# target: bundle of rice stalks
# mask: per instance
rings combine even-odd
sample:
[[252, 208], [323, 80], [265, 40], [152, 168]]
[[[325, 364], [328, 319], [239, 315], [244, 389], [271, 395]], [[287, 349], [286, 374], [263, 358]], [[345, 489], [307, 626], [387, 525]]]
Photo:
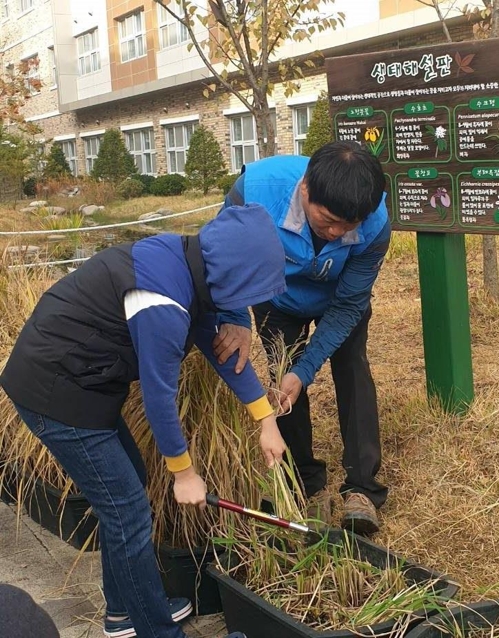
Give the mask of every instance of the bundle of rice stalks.
[[47, 268], [41, 267], [32, 269], [26, 268], [9, 268], [10, 261], [5, 251], [0, 260], [0, 364], [2, 370], [5, 362], [22, 327], [32, 313], [35, 306], [42, 293], [54, 283], [51, 273]]
[[[73, 483], [56, 460], [31, 432], [23, 424], [12, 403], [4, 392], [0, 389], [0, 462], [2, 466], [0, 470], [0, 483], [3, 483], [8, 472], [14, 468], [20, 480], [18, 490], [19, 508], [29, 496], [37, 479], [59, 490], [65, 495], [75, 493], [76, 489]], [[0, 373], [4, 367], [21, 328], [32, 313], [40, 295], [54, 283], [51, 271], [45, 268], [9, 268], [9, 259], [4, 255], [0, 263]]]
[[[178, 399], [179, 411], [193, 464], [206, 483], [209, 492], [217, 493], [228, 499], [245, 503], [252, 507], [259, 507], [260, 495], [256, 478], [261, 467], [261, 456], [258, 446], [258, 429], [244, 408], [199, 351], [194, 351], [184, 360], [179, 386]], [[203, 512], [197, 509], [177, 505], [173, 496], [173, 475], [167, 470], [165, 462], [156, 447], [152, 432], [145, 416], [139, 386], [135, 385], [125, 407], [124, 416], [144, 458], [148, 471], [148, 491], [154, 514], [154, 537], [156, 542], [167, 542], [173, 546], [203, 546], [208, 536], [214, 529], [223, 529], [227, 524], [227, 513], [207, 509]]]

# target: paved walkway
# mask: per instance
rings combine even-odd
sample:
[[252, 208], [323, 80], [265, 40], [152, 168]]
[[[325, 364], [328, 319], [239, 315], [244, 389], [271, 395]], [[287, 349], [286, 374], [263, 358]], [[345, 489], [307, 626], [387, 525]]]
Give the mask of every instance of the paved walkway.
[[[16, 508], [0, 502], [0, 581], [19, 586], [29, 592], [37, 602], [41, 604], [53, 618], [63, 638], [103, 638], [100, 621], [104, 604], [100, 586], [101, 585], [99, 552], [88, 552], [81, 555], [75, 567], [78, 551], [35, 523], [26, 515], [22, 515], [18, 521]], [[191, 618], [183, 626], [185, 633], [191, 638], [222, 638], [226, 633], [222, 615]]]

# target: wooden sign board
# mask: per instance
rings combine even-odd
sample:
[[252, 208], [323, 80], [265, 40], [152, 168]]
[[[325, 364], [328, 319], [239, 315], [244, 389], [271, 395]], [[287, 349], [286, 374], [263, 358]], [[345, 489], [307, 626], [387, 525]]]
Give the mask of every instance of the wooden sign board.
[[385, 169], [388, 185], [388, 205], [394, 229], [401, 230], [493, 234], [499, 234], [499, 39], [473, 41], [331, 58], [326, 60], [327, 81], [335, 140], [354, 140], [367, 146], [379, 159]]

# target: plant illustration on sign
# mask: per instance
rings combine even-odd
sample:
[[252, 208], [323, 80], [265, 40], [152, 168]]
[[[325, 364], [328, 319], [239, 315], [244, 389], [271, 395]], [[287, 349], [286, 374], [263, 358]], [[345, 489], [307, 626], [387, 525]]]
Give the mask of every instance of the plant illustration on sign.
[[448, 210], [451, 204], [451, 200], [449, 195], [447, 189], [438, 187], [436, 191], [431, 197], [429, 202], [432, 208], [436, 210], [437, 213], [442, 221], [446, 218]]
[[458, 66], [456, 76], [458, 78], [461, 72], [469, 74], [474, 72], [474, 69], [470, 65], [472, 61], [476, 54], [472, 53], [467, 55], [463, 58], [458, 51], [455, 55], [455, 60]]
[[448, 131], [445, 127], [441, 126], [434, 127], [430, 125], [426, 125], [426, 129], [429, 134], [433, 137], [436, 148], [435, 151], [435, 158], [437, 158], [439, 151], [447, 151], [448, 146], [447, 135]]
[[485, 137], [485, 139], [490, 139], [495, 140], [495, 145], [494, 143], [493, 149], [494, 153], [499, 155], [499, 124], [498, 127], [498, 133], [491, 134]]
[[377, 126], [365, 128], [364, 138], [367, 142], [366, 146], [374, 157], [379, 157], [383, 151], [385, 147], [384, 138], [384, 128], [379, 129]]

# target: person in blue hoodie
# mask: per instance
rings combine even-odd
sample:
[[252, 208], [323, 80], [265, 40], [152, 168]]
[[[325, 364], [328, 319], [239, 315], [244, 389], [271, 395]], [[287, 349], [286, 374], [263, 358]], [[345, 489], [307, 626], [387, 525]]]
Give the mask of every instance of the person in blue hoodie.
[[152, 543], [152, 520], [146, 492], [146, 467], [120, 413], [133, 380], [140, 379], [146, 415], [169, 470], [174, 473], [174, 497], [180, 505], [205, 506], [206, 484], [193, 468], [175, 402], [182, 358], [195, 343], [261, 426], [260, 444], [268, 465], [280, 460], [286, 447], [277, 427], [273, 409], [250, 363], [237, 375], [234, 370], [236, 357], [219, 364], [212, 349], [218, 327], [217, 313], [263, 302], [285, 292], [284, 252], [271, 218], [261, 205], [231, 206], [193, 236], [162, 234], [99, 252], [44, 293], [18, 337], [0, 380], [25, 424], [55, 456], [88, 499], [99, 521], [104, 594], [107, 606], [104, 628], [105, 636], [119, 638], [187, 638], [177, 622], [187, 616], [193, 607], [188, 599], [166, 599]]
[[[275, 156], [246, 165], [225, 200], [225, 206], [252, 201], [262, 204], [269, 212], [285, 251], [287, 291], [253, 307], [256, 323], [264, 345], [272, 357], [272, 341], [280, 333], [289, 347], [298, 345], [292, 366], [283, 379], [280, 391], [286, 405], [292, 404], [292, 413], [278, 418], [279, 428], [294, 458], [306, 495], [311, 501], [310, 510], [328, 523], [331, 515], [325, 462], [314, 457], [312, 446], [312, 427], [307, 389], [324, 363], [329, 359], [335, 387], [339, 421], [344, 448], [342, 461], [346, 476], [339, 490], [345, 500], [341, 524], [360, 533], [374, 533], [379, 527], [377, 510], [387, 499], [387, 488], [374, 479], [381, 465], [381, 451], [376, 393], [366, 353], [371, 293], [389, 244], [391, 230], [385, 203], [385, 178], [379, 160], [355, 142], [334, 142], [321, 147], [311, 158], [299, 156]], [[220, 332], [216, 339], [215, 351], [221, 363], [238, 351], [236, 371], [241, 370], [248, 356], [251, 338], [249, 315], [244, 311], [223, 314]], [[310, 326], [314, 323], [315, 330], [309, 340]]]

